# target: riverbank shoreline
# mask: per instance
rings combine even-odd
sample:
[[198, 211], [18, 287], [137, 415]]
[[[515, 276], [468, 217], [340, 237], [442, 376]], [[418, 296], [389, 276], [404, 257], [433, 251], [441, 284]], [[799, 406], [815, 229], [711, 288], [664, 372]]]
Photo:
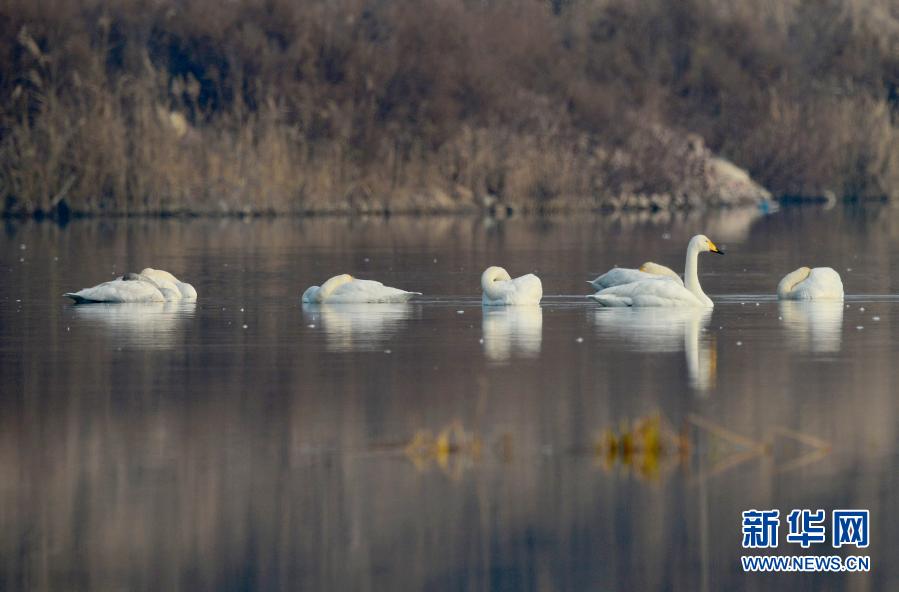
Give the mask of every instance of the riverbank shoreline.
[[[162, 211], [67, 211], [1, 212], [0, 219], [8, 221], [26, 221], [66, 223], [76, 220], [189, 219], [277, 219], [356, 218], [455, 218], [482, 217], [499, 221], [512, 218], [536, 219], [545, 218], [560, 218], [583, 215], [609, 217], [624, 215], [687, 215], [699, 213], [726, 211], [759, 210], [763, 212], [776, 211], [780, 206], [776, 200], [755, 204], [723, 205], [661, 209], [657, 207], [623, 207], [617, 208], [606, 206], [593, 207], [583, 206], [562, 207], [549, 209], [531, 208], [519, 208], [503, 205], [499, 207], [480, 208], [473, 206], [463, 206], [453, 209], [424, 208], [420, 209], [367, 208], [353, 209], [346, 208], [285, 210], [251, 210], [200, 211], [190, 210]], [[823, 200], [788, 201], [789, 207], [815, 206], [828, 203]]]
[[[596, 145], [591, 148], [562, 147], [557, 137], [550, 142], [555, 147], [512, 158], [503, 152], [514, 148], [501, 146], [461, 149], [455, 156], [437, 155], [422, 159], [413, 166], [418, 172], [402, 182], [388, 178], [385, 167], [343, 179], [340, 167], [305, 166], [303, 162], [287, 160], [278, 165], [279, 178], [271, 177], [271, 164], [258, 161], [257, 166], [222, 156], [203, 142], [175, 143], [172, 149], [185, 150], [183, 160], [193, 158], [199, 162], [220, 161], [217, 167], [198, 166], [188, 178], [169, 179], [165, 191], [133, 194], [127, 192], [134, 180], [123, 183], [120, 189], [104, 195], [69, 194], [80, 173], [76, 168], [61, 189], [26, 199], [7, 194], [2, 206], [3, 215], [29, 215], [62, 219], [75, 215], [302, 215], [483, 214], [503, 219], [516, 213], [537, 214], [631, 211], [681, 211], [711, 207], [760, 206], [771, 203], [773, 195], [740, 167], [711, 151], [699, 136], [658, 125], [637, 127], [641, 142], [627, 149]], [[178, 166], [157, 163], [158, 169], [141, 171], [137, 177], [159, 179], [168, 177]], [[466, 175], [446, 174], [447, 163], [469, 159]], [[470, 162], [473, 154], [506, 162], [499, 174], [489, 164]], [[119, 171], [136, 171], [141, 169], [134, 161], [119, 164]], [[528, 142], [540, 143], [548, 140], [531, 137]]]
[[654, 1], [639, 6], [619, 0], [607, 3], [428, 3], [412, 12], [399, 2], [236, 2], [223, 6], [192, 0], [173, 6], [128, 1], [100, 7], [84, 0], [45, 4], [16, 0], [0, 11], [0, 212], [64, 217], [76, 213], [347, 213], [535, 212], [611, 210], [672, 210], [756, 203], [785, 196], [831, 196], [836, 200], [896, 198], [899, 185], [899, 145], [892, 15], [844, 1], [820, 11], [797, 1], [733, 13], [712, 0], [685, 5]]
[[658, 226], [675, 225], [691, 220], [722, 219], [755, 219], [775, 213], [797, 211], [822, 212], [836, 208], [848, 212], [882, 212], [888, 217], [894, 217], [892, 202], [882, 200], [832, 201], [822, 198], [773, 200], [759, 204], [732, 206], [719, 205], [701, 208], [667, 209], [562, 209], [540, 212], [528, 210], [494, 211], [476, 208], [436, 211], [409, 211], [375, 210], [353, 211], [317, 210], [281, 212], [266, 211], [236, 212], [191, 212], [187, 211], [155, 213], [139, 212], [70, 212], [65, 218], [55, 214], [19, 214], [0, 213], [0, 221], [15, 228], [25, 224], [50, 225], [62, 227], [80, 223], [152, 223], [161, 222], [192, 223], [219, 222], [226, 223], [295, 221], [299, 223], [321, 221], [370, 222], [445, 221], [476, 222], [494, 226], [509, 222], [556, 223], [585, 217], [612, 224], [650, 224]]

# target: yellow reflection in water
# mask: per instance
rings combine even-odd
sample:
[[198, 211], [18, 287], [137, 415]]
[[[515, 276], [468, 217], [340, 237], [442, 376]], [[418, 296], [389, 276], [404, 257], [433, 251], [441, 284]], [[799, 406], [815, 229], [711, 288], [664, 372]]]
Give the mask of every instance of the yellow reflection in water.
[[482, 447], [482, 440], [477, 434], [467, 431], [459, 420], [454, 420], [442, 429], [435, 435], [428, 429], [418, 430], [404, 449], [405, 454], [418, 470], [423, 471], [435, 464], [445, 473], [452, 478], [459, 478], [465, 469], [476, 463], [481, 459]]

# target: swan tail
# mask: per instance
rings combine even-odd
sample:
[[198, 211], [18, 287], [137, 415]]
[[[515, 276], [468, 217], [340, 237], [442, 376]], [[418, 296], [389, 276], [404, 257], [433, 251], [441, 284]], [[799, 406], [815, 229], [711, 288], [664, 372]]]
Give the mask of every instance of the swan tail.
[[82, 296], [78, 293], [64, 293], [63, 296], [66, 297], [71, 298], [76, 304], [93, 302], [93, 301]]

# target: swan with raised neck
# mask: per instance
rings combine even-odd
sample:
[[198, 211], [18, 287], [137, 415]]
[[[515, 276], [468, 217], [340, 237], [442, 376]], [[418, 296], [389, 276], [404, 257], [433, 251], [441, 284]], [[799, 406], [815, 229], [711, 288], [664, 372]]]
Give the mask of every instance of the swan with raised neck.
[[702, 304], [708, 307], [713, 307], [713, 302], [704, 292], [700, 284], [698, 276], [698, 257], [701, 252], [710, 252], [718, 254], [725, 254], [706, 235], [697, 235], [692, 237], [688, 245], [685, 262], [684, 285]]
[[698, 278], [698, 255], [703, 252], [723, 253], [706, 235], [696, 235], [688, 243], [686, 255], [684, 281], [683, 285], [663, 276], [645, 278], [608, 287], [588, 297], [595, 300], [604, 306], [636, 306], [640, 307], [653, 306], [701, 306], [709, 308], [713, 307], [713, 302], [703, 291]]

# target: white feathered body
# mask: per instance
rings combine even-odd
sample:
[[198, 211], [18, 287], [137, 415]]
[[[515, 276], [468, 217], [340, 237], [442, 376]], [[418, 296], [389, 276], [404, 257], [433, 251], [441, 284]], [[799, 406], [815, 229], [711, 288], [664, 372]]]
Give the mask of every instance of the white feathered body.
[[496, 267], [492, 267], [487, 269], [482, 276], [482, 287], [483, 291], [482, 300], [483, 305], [491, 306], [514, 305], [536, 305], [540, 303], [543, 293], [541, 280], [535, 274], [528, 274], [512, 279], [504, 269]]
[[701, 288], [698, 276], [698, 256], [702, 251], [724, 254], [706, 235], [695, 235], [688, 243], [686, 255], [684, 276], [683, 280], [671, 269], [661, 265], [649, 262], [644, 264], [640, 270], [622, 270], [614, 269], [593, 281], [600, 285], [609, 284], [595, 294], [587, 296], [604, 306], [613, 307], [699, 307], [712, 308], [714, 304]]
[[683, 285], [683, 280], [676, 272], [666, 266], [650, 262], [646, 262], [639, 269], [621, 268], [614, 268], [589, 282], [596, 290], [602, 290], [613, 286], [625, 284], [646, 279], [656, 279], [660, 278], [669, 279]]
[[701, 307], [709, 306], [681, 284], [669, 278], [657, 276], [624, 284], [615, 285], [588, 296], [604, 306], [615, 307], [670, 307], [674, 306]]
[[785, 276], [778, 285], [777, 290], [778, 298], [784, 300], [842, 300], [845, 296], [842, 282], [838, 272], [829, 267], [821, 267], [815, 268], [801, 267]]
[[129, 273], [120, 278], [72, 293], [68, 293], [64, 295], [71, 298], [77, 303], [110, 303], [179, 301], [183, 300], [192, 301], [197, 300], [197, 293], [193, 286], [179, 280], [173, 275], [166, 271], [146, 268], [139, 274]]
[[306, 290], [301, 301], [308, 303], [394, 303], [405, 302], [417, 295], [421, 295], [421, 292], [411, 292], [387, 286], [378, 281], [357, 279], [347, 274], [343, 274], [330, 279], [321, 286], [313, 286]]
[[163, 302], [167, 300], [158, 287], [152, 283], [146, 281], [118, 279], [106, 282], [90, 288], [86, 288], [74, 293], [66, 293], [65, 296], [71, 298], [77, 303], [106, 302], [111, 303], [156, 302]]

